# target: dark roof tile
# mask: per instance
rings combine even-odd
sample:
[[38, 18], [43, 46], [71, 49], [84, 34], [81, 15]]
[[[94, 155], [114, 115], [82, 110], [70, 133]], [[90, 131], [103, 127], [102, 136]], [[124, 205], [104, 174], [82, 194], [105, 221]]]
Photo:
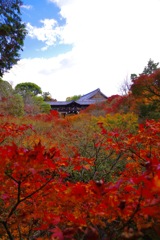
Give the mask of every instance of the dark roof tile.
[[101, 93], [99, 94], [103, 95], [103, 97], [107, 99], [107, 96], [106, 96], [101, 92], [99, 88], [89, 93], [82, 96], [79, 100], [80, 101], [84, 101], [88, 100], [98, 93]]
[[[66, 106], [72, 103], [73, 102], [74, 102], [81, 105], [86, 105], [95, 104], [106, 100], [105, 99], [107, 99], [107, 96], [106, 96], [101, 92], [99, 88], [89, 93], [84, 95], [79, 99], [76, 101], [51, 101], [45, 102], [51, 105], [52, 106]], [[98, 93], [100, 93], [104, 98], [104, 99], [96, 98], [98, 99], [93, 99], [91, 98], [97, 94]]]
[[65, 101], [47, 101], [46, 103], [50, 104], [51, 105], [57, 106], [58, 105], [63, 105], [61, 106], [65, 105], [64, 106], [68, 105], [73, 102], [75, 101], [67, 101], [69, 102]]

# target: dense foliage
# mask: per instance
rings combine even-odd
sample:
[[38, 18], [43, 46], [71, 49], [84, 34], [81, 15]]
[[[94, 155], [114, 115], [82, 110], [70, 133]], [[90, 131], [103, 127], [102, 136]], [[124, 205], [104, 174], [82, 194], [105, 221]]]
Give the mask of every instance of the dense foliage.
[[19, 116], [28, 115], [35, 115], [41, 113], [49, 113], [51, 108], [51, 106], [45, 102], [43, 96], [42, 96], [38, 94], [42, 94], [42, 92], [41, 88], [37, 85], [33, 83], [28, 82], [26, 83], [17, 84], [14, 90], [9, 82], [0, 79], [0, 114], [7, 115]]
[[[69, 239], [78, 240], [123, 240], [127, 239], [134, 240], [156, 240], [160, 239], [160, 152], [159, 79], [160, 72], [158, 68], [156, 71], [136, 76], [132, 81], [129, 93], [123, 96], [117, 95], [109, 97], [106, 102], [90, 106], [79, 114], [61, 118], [56, 110], [46, 114], [38, 111], [37, 106], [41, 106], [42, 97], [27, 91], [24, 95], [16, 94], [10, 85], [4, 81], [0, 81], [1, 104], [2, 108], [0, 118], [0, 214], [0, 239], [5, 240], [23, 239], [30, 240], [65, 240]], [[14, 114], [10, 110], [19, 112], [21, 108], [19, 100], [26, 99], [24, 108], [26, 114], [28, 109], [28, 115]], [[12, 103], [13, 97], [15, 97], [13, 106]], [[36, 101], [35, 105], [30, 101]]]
[[37, 84], [30, 82], [23, 82], [25, 83], [20, 83], [15, 86], [15, 91], [19, 94], [23, 96], [24, 98], [28, 95], [37, 96], [38, 94], [42, 94], [42, 90], [41, 89]]
[[1, 166], [0, 177], [0, 209], [1, 213], [0, 222], [0, 239], [7, 239], [122, 239], [159, 239], [160, 220], [159, 216], [160, 206], [160, 172], [159, 168], [160, 152], [159, 144], [160, 140], [160, 121], [148, 120], [144, 124], [139, 124], [136, 115], [130, 114], [120, 114], [101, 116], [96, 117], [89, 114], [80, 114], [63, 119], [58, 117], [57, 113], [53, 111], [53, 113], [20, 118], [0, 116], [1, 125], [0, 142], [0, 162]]
[[22, 50], [23, 44], [24, 39], [26, 35], [25, 26], [21, 19], [20, 6], [23, 2], [20, 0], [0, 0], [0, 77], [2, 77], [4, 73], [8, 70], [15, 64], [16, 64], [19, 59], [19, 51]]

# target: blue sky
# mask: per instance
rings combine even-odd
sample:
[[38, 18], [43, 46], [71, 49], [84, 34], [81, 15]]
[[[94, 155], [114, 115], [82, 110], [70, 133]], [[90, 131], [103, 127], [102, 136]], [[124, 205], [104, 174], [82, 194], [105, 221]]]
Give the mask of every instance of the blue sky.
[[110, 96], [114, 94], [120, 94], [120, 87], [127, 78], [128, 80], [131, 73], [141, 73], [150, 58], [156, 62], [160, 62], [160, 36], [159, 32], [160, 22], [160, 16], [159, 12], [160, 6], [160, 0], [63, 0], [24, 0], [21, 10], [22, 14], [22, 18], [26, 25], [28, 32], [24, 44], [24, 49], [21, 55], [21, 60], [9, 72], [4, 75], [3, 79], [9, 81], [14, 86], [19, 83], [24, 82], [33, 82], [40, 86], [43, 92], [47, 91], [51, 93], [52, 97], [58, 100], [64, 100], [69, 96], [78, 95], [82, 95], [99, 88], [105, 95]]
[[[47, 57], [45, 58], [56, 56], [59, 54], [64, 53], [72, 49], [72, 44], [65, 44], [61, 43], [57, 33], [53, 34], [53, 29], [62, 27], [66, 24], [66, 20], [60, 14], [60, 9], [57, 4], [49, 1], [44, 0], [38, 1], [40, 0], [25, 0], [21, 10], [22, 14], [22, 20], [26, 23], [27, 29], [29, 33], [25, 40], [24, 45], [25, 46], [24, 50], [21, 54], [21, 58]], [[51, 36], [46, 36], [51, 34], [53, 39], [51, 39]], [[48, 29], [46, 28], [48, 23]], [[34, 1], [34, 6], [33, 4]]]

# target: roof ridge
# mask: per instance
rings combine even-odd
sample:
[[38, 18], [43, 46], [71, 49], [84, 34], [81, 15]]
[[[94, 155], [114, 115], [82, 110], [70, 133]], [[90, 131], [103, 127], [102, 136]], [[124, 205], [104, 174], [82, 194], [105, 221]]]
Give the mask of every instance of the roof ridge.
[[101, 89], [99, 88], [96, 89], [88, 93], [83, 95], [82, 97], [86, 95], [90, 94], [96, 91], [99, 91]]
[[97, 92], [101, 90], [98, 88], [82, 96], [79, 100], [83, 100], [84, 99], [88, 96], [90, 96], [90, 97]]

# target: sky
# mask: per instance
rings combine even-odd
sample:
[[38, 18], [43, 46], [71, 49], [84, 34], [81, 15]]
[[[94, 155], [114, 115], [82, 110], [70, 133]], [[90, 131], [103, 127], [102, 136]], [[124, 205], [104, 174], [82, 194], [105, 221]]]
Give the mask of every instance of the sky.
[[4, 75], [2, 79], [11, 83], [13, 87], [22, 82], [32, 82], [40, 86], [43, 92], [49, 92], [53, 98], [59, 101], [65, 101], [67, 97], [86, 94], [98, 88], [108, 97], [117, 94], [121, 94], [120, 88], [127, 79], [130, 80], [130, 74], [134, 73], [140, 74], [151, 58], [155, 63], [160, 62], [160, 36], [159, 32], [160, 24], [160, 0], [24, 0], [21, 8], [22, 20], [25, 22], [28, 33], [25, 39], [24, 44], [23, 51], [20, 56], [21, 58], [17, 65], [14, 65], [11, 70]]

